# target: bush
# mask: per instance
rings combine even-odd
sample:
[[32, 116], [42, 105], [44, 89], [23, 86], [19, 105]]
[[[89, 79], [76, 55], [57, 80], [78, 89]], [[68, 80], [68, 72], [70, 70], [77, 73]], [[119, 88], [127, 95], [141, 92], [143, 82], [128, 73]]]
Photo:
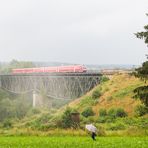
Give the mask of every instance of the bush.
[[120, 118], [125, 117], [127, 116], [127, 114], [124, 110], [123, 108], [117, 108], [116, 113], [116, 117], [122, 117]]
[[62, 124], [64, 128], [70, 128], [72, 125], [71, 113], [72, 109], [71, 108], [67, 108], [63, 114], [62, 117]]
[[79, 112], [75, 109], [67, 108], [63, 114], [62, 117], [61, 124], [62, 122], [62, 127], [65, 128], [71, 128], [69, 127], [78, 128], [79, 126], [79, 119], [77, 119], [77, 121], [74, 120], [72, 114], [73, 113], [77, 113]]
[[84, 110], [81, 114], [85, 117], [88, 118], [86, 117], [93, 116], [94, 115], [94, 111], [93, 113], [92, 108], [89, 107], [85, 109]]
[[36, 114], [40, 114], [42, 112], [37, 108], [32, 108], [27, 112], [27, 116], [31, 116]]
[[112, 124], [107, 127], [107, 130], [123, 130], [127, 127], [122, 123], [117, 123], [119, 122]]
[[102, 117], [107, 116], [107, 112], [106, 109], [100, 109], [99, 112], [99, 116]]
[[116, 110], [113, 108], [112, 108], [108, 110], [108, 116], [112, 118], [116, 118]]
[[105, 136], [106, 135], [104, 127], [103, 127], [99, 125], [96, 126], [98, 130], [97, 133], [98, 136]]
[[109, 78], [105, 76], [104, 76], [102, 77], [101, 78], [100, 83], [103, 83], [109, 81]]
[[144, 105], [137, 105], [135, 109], [135, 112], [136, 116], [142, 116], [148, 113], [148, 108]]
[[115, 119], [115, 118], [119, 117], [123, 118], [121, 117], [126, 117], [127, 115], [127, 113], [123, 110], [125, 109], [119, 108], [115, 109], [117, 108], [111, 108], [110, 110], [109, 108], [108, 115], [108, 116]]
[[107, 119], [107, 117], [103, 116], [99, 117], [99, 118], [97, 122], [100, 123], [105, 123]]
[[94, 99], [98, 99], [101, 95], [101, 94], [100, 90], [94, 90], [92, 94], [92, 98]]
[[11, 128], [12, 126], [12, 122], [10, 120], [6, 119], [3, 123], [3, 127], [6, 128]]

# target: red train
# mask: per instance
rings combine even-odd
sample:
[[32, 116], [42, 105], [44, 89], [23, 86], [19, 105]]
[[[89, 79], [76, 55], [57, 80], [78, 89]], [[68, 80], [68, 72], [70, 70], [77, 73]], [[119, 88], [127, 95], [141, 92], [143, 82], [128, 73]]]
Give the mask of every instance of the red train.
[[24, 68], [16, 69], [12, 69], [12, 73], [16, 74], [19, 73], [76, 73], [74, 72], [78, 73], [76, 72], [80, 73], [88, 71], [87, 70], [85, 66], [81, 65], [73, 65], [69, 66], [64, 66], [50, 67], [46, 67], [30, 68]]

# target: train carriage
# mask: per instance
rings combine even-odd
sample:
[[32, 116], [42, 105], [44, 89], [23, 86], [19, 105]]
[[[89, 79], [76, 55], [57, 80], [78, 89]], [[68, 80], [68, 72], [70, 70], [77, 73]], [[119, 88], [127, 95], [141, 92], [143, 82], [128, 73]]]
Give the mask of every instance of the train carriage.
[[69, 66], [65, 66], [49, 67], [44, 67], [30, 68], [26, 68], [12, 69], [12, 73], [14, 74], [25, 73], [75, 73], [79, 72], [77, 73], [82, 73], [87, 71], [86, 67], [82, 65], [71, 65]]

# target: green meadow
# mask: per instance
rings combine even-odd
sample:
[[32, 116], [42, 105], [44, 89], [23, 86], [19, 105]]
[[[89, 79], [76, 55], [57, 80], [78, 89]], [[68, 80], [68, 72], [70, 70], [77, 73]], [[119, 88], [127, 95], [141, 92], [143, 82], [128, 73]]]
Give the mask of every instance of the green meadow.
[[92, 140], [91, 137], [87, 136], [89, 137], [70, 136], [60, 137], [37, 137], [30, 136], [26, 137], [17, 137], [13, 136], [15, 137], [0, 137], [0, 148], [147, 148], [148, 146], [148, 137], [97, 137], [97, 140], [95, 141]]

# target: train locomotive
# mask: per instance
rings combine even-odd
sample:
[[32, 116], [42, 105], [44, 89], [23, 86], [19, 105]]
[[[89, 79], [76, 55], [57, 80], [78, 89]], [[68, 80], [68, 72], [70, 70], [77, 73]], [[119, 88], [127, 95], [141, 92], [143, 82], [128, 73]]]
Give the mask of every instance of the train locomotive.
[[12, 69], [12, 73], [15, 74], [19, 74], [24, 73], [22, 74], [31, 73], [82, 73], [87, 72], [87, 70], [85, 66], [81, 65], [72, 65], [68, 66], [63, 66], [49, 67], [45, 67], [29, 68], [24, 68]]

